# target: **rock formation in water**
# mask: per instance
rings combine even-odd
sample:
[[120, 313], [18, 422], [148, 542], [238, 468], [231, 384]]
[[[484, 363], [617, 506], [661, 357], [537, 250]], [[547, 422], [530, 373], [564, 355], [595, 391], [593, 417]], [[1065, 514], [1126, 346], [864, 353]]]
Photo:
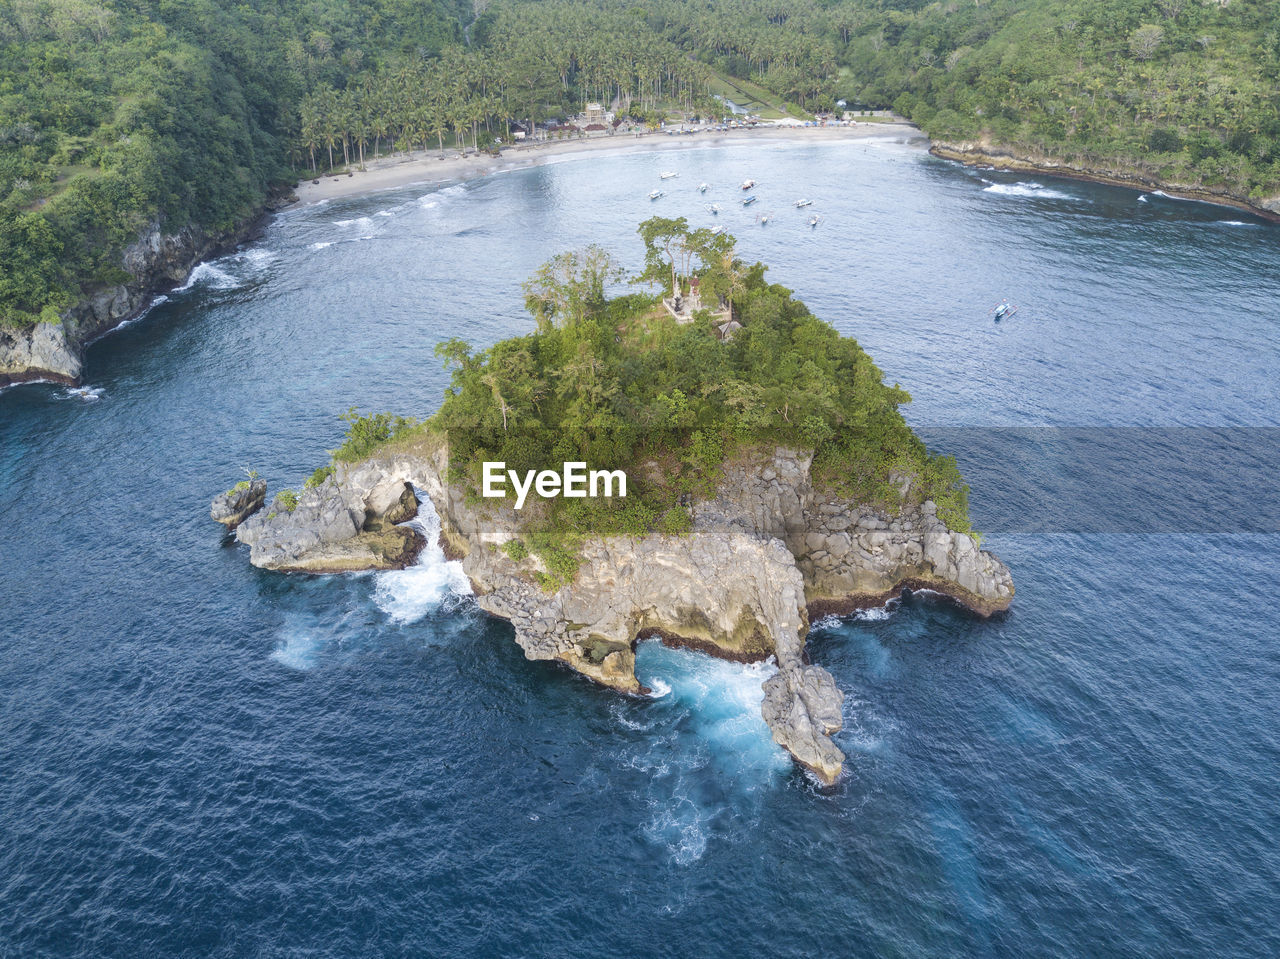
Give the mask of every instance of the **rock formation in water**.
[[399, 524], [416, 517], [418, 504], [412, 488], [404, 481], [383, 483], [377, 490], [360, 490], [338, 484], [331, 475], [318, 485], [304, 491], [293, 506], [278, 495], [269, 508], [259, 510], [236, 528], [237, 540], [250, 546], [251, 563], [267, 569], [323, 573], [404, 568], [415, 559], [426, 542], [417, 530]]
[[264, 505], [267, 488], [265, 480], [255, 478], [238, 485], [228, 492], [215, 497], [211, 505], [211, 518], [233, 530]]
[[693, 505], [693, 532], [683, 537], [658, 535], [587, 540], [576, 580], [549, 594], [536, 583], [534, 574], [546, 571], [534, 554], [515, 561], [501, 545], [520, 538], [529, 520], [503, 500], [475, 500], [447, 481], [447, 450], [429, 439], [405, 450], [380, 453], [354, 466], [341, 465], [324, 484], [305, 493], [294, 512], [262, 511], [241, 525], [236, 536], [250, 545], [253, 564], [269, 569], [320, 570], [382, 568], [368, 539], [371, 521], [384, 527], [402, 514], [411, 487], [429, 496], [440, 518], [444, 551], [461, 561], [482, 609], [510, 621], [527, 658], [558, 660], [598, 682], [627, 693], [645, 692], [635, 673], [635, 642], [648, 635], [745, 662], [774, 656], [779, 671], [766, 682], [762, 713], [776, 741], [826, 785], [838, 778], [844, 757], [830, 736], [840, 728], [843, 695], [826, 669], [807, 662], [804, 647], [811, 613], [879, 605], [906, 586], [936, 590], [982, 616], [1009, 608], [1014, 592], [1008, 568], [970, 536], [947, 529], [930, 501], [890, 516], [813, 489], [809, 455], [779, 448], [727, 464], [716, 497]]

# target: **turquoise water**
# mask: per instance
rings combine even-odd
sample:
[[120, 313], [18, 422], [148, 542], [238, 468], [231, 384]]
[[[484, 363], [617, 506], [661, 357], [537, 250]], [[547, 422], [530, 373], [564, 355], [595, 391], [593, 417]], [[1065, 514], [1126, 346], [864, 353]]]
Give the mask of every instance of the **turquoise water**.
[[[772, 744], [757, 711], [767, 664], [748, 668], [642, 643], [637, 670], [659, 697], [621, 698], [549, 664], [524, 661], [508, 626], [478, 613], [458, 572], [436, 551], [405, 572], [324, 578], [263, 574], [207, 519], [208, 500], [254, 466], [275, 486], [298, 483], [337, 442], [347, 407], [430, 413], [446, 381], [431, 348], [452, 335], [483, 345], [527, 328], [519, 281], [564, 248], [599, 241], [638, 267], [637, 221], [656, 212], [723, 224], [816, 312], [859, 340], [915, 398], [908, 418], [965, 447], [954, 427], [1225, 427], [1266, 441], [1280, 425], [1277, 229], [1228, 210], [1114, 189], [964, 170], [891, 142], [835, 145], [756, 143], [651, 155], [598, 155], [441, 187], [422, 186], [286, 212], [251, 247], [199, 270], [190, 286], [88, 352], [89, 403], [45, 384], [0, 393], [0, 954], [9, 955], [991, 955], [1273, 955], [1280, 951], [1280, 812], [1274, 799], [1280, 726], [1276, 533], [1218, 511], [1225, 534], [1203, 518], [1113, 528], [1059, 511], [1052, 522], [1019, 526], [1004, 504], [1033, 502], [1041, 478], [975, 460], [974, 515], [1019, 586], [1012, 613], [984, 623], [926, 599], [816, 625], [810, 650], [845, 690], [846, 779], [822, 792]], [[1205, 468], [1179, 476], [1177, 451], [1123, 481], [1178, 501]], [[763, 228], [733, 201], [748, 175], [775, 220]], [[1022, 305], [1015, 318], [993, 325], [987, 311], [1004, 296]], [[663, 169], [680, 170], [660, 202], [646, 199]]]

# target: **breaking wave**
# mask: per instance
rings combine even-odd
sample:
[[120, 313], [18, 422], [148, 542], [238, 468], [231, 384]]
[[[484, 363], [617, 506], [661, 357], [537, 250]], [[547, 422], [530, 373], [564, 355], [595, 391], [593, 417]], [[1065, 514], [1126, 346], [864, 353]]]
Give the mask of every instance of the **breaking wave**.
[[447, 560], [439, 544], [440, 520], [429, 500], [422, 503], [418, 517], [409, 524], [426, 538], [426, 543], [415, 564], [402, 570], [377, 573], [373, 600], [393, 623], [404, 624], [415, 622], [440, 608], [451, 609], [473, 592], [460, 563]]
[[1013, 184], [993, 183], [983, 188], [984, 192], [1005, 196], [1046, 199], [1073, 199], [1072, 195], [1045, 187], [1043, 185], [1031, 182], [1019, 182]]
[[194, 268], [185, 283], [173, 292], [182, 293], [190, 290], [198, 286], [218, 290], [228, 290], [233, 289], [240, 285], [240, 280], [213, 263], [201, 263]]

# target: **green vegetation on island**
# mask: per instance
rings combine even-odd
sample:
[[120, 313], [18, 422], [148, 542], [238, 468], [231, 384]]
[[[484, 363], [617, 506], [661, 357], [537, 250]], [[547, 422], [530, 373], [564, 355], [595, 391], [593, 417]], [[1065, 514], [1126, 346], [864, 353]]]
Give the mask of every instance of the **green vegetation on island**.
[[[428, 432], [448, 437], [451, 477], [480, 503], [481, 463], [501, 461], [515, 471], [557, 469], [565, 461], [583, 461], [592, 469], [623, 469], [629, 478], [626, 498], [540, 499], [525, 505], [528, 539], [510, 549], [539, 554], [549, 571], [548, 587], [573, 578], [579, 545], [584, 536], [684, 534], [691, 528], [690, 503], [713, 495], [725, 461], [776, 445], [814, 452], [814, 481], [854, 500], [897, 512], [904, 503], [934, 499], [940, 517], [953, 528], [968, 533], [967, 490], [952, 458], [930, 454], [898, 411], [910, 398], [902, 388], [884, 384], [881, 372], [858, 344], [812, 314], [788, 289], [766, 282], [763, 264], [746, 265], [735, 257], [732, 237], [689, 228], [683, 220], [651, 219], [639, 228], [647, 247], [646, 271], [635, 279], [694, 296], [707, 305], [677, 319], [658, 296], [640, 293], [606, 295], [622, 277], [609, 254], [596, 247], [555, 257], [526, 284], [527, 303], [538, 324], [530, 334], [506, 339], [479, 353], [455, 338], [437, 350], [455, 370], [440, 411], [423, 423], [379, 417], [384, 443]], [[730, 305], [734, 324], [724, 336]]]

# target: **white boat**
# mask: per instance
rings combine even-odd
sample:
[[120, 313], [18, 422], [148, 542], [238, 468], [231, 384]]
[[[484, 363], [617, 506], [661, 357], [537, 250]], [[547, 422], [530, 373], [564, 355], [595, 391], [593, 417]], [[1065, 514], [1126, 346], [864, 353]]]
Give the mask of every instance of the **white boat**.
[[664, 191], [655, 189], [648, 194], [650, 201], [656, 200], [666, 195]]
[[699, 185], [698, 189], [700, 193], [705, 193], [709, 188], [709, 183], [704, 182]]
[[741, 188], [744, 191], [750, 190], [756, 185], [756, 181], [752, 179], [747, 179], [742, 183]]
[[772, 213], [765, 213], [758, 216], [758, 221], [762, 226], [766, 225], [772, 217]]
[[664, 180], [680, 176], [678, 172], [670, 171], [665, 171], [660, 173], [660, 179]]
[[748, 206], [755, 202], [758, 198], [755, 195], [751, 195], [746, 197], [742, 200], [742, 206]]
[[718, 204], [711, 204], [706, 207], [707, 211], [713, 215], [718, 215], [721, 209]]
[[717, 226], [711, 229], [711, 235], [716, 236], [721, 235], [724, 231], [725, 228], [722, 226]]
[[822, 217], [819, 215], [815, 215], [810, 218], [808, 222], [810, 227], [815, 228], [822, 221]]
[[813, 201], [806, 198], [795, 201], [794, 207], [801, 208], [806, 207], [812, 205]]

